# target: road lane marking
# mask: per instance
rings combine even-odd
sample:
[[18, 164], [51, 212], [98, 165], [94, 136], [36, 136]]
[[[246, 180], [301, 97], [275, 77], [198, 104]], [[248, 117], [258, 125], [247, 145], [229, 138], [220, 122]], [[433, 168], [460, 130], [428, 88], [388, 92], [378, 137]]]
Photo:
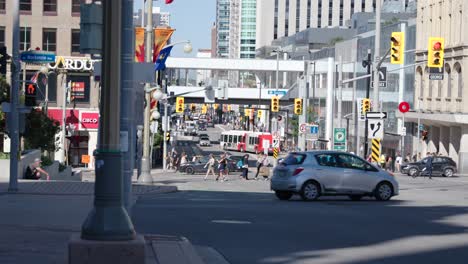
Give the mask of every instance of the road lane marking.
[[252, 224], [252, 222], [248, 221], [232, 220], [213, 220], [210, 222], [214, 223], [223, 224]]

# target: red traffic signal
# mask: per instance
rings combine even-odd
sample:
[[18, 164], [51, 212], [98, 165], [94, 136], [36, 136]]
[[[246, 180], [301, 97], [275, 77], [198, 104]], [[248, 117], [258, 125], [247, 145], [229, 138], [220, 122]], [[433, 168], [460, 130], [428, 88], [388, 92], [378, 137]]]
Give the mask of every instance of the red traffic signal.
[[438, 51], [441, 50], [442, 45], [441, 42], [435, 42], [433, 45], [433, 49], [434, 51]]

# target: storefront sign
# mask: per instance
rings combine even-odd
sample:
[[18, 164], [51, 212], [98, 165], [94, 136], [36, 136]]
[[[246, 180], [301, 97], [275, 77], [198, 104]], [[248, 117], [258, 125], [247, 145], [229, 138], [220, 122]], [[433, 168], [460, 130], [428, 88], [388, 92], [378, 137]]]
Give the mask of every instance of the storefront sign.
[[99, 113], [97, 112], [86, 112], [82, 111], [81, 113], [80, 111], [80, 130], [97, 130], [99, 127]]
[[85, 83], [83, 82], [72, 82], [71, 85], [71, 94], [72, 100], [79, 99], [85, 99]]
[[55, 63], [49, 63], [48, 66], [49, 69], [58, 70], [65, 70], [86, 71], [93, 71], [94, 69], [94, 63], [98, 60], [93, 60], [88, 58], [76, 57], [70, 57], [56, 56], [55, 59]]
[[[76, 109], [67, 109], [66, 112], [66, 124], [69, 125], [73, 125], [76, 127], [78, 127], [80, 111]], [[61, 126], [63, 122], [63, 120], [62, 109], [48, 109], [48, 116], [52, 119], [57, 120]]]

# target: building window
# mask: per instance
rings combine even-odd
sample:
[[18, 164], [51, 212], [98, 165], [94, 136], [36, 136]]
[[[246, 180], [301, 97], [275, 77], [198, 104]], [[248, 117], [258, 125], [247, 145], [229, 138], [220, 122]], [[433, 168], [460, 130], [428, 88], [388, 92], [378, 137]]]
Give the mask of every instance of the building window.
[[52, 28], [44, 28], [43, 31], [43, 45], [42, 50], [55, 52], [56, 50], [57, 39], [56, 36], [57, 30]]
[[298, 0], [296, 2], [296, 33], [299, 32], [300, 16], [300, 1]]
[[20, 0], [20, 11], [22, 11], [31, 12], [32, 10], [31, 4], [31, 0]]
[[307, 5], [307, 28], [310, 28], [311, 16], [311, 0], [308, 0]]
[[6, 9], [6, 0], [0, 0], [0, 11], [5, 11]]
[[72, 29], [71, 40], [71, 50], [72, 54], [79, 54], [80, 52], [80, 29]]
[[275, 0], [274, 18], [274, 39], [277, 39], [278, 37], [278, 0]]
[[458, 93], [457, 97], [460, 98], [462, 98], [463, 92], [463, 81], [462, 70], [460, 65], [458, 65], [457, 70], [456, 68], [458, 87]]
[[72, 0], [72, 14], [80, 14], [80, 6], [81, 0]]
[[43, 5], [43, 9], [44, 13], [57, 13], [57, 0], [44, 0]]
[[31, 27], [21, 27], [20, 32], [20, 49], [21, 51], [25, 51], [29, 49], [31, 44]]
[[285, 36], [288, 36], [289, 26], [289, 15], [290, 5], [290, 1], [288, 0], [286, 0], [286, 4], [285, 19]]
[[5, 46], [5, 27], [0, 27], [0, 47], [3, 46]]
[[452, 80], [453, 76], [451, 74], [451, 70], [449, 65], [447, 63], [445, 66], [445, 74], [444, 79], [446, 80], [447, 84], [447, 92], [446, 97], [449, 98], [451, 97], [451, 92]]

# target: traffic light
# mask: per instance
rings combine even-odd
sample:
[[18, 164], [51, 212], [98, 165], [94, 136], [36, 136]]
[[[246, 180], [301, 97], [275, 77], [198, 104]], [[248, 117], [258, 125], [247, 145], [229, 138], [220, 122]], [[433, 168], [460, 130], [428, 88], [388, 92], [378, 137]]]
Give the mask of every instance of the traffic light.
[[277, 96], [272, 96], [271, 101], [271, 111], [274, 112], [278, 112], [279, 110], [279, 97]]
[[362, 101], [362, 112], [364, 115], [371, 110], [371, 108], [370, 99], [368, 98], [363, 98]]
[[303, 103], [301, 98], [295, 98], [294, 103], [294, 113], [297, 115], [301, 115], [303, 111]]
[[391, 39], [391, 63], [394, 64], [403, 64], [404, 62], [404, 41], [405, 37], [404, 36], [404, 32], [392, 32]]
[[201, 110], [202, 114], [206, 114], [207, 112], [207, 105], [205, 104], [203, 105]]
[[7, 55], [7, 50], [5, 46], [1, 47], [0, 48], [0, 74], [6, 75], [7, 69], [7, 61], [9, 57], [8, 53]]
[[28, 106], [33, 107], [37, 106], [36, 100], [37, 94], [37, 88], [36, 84], [31, 84], [31, 83], [26, 86], [25, 95], [25, 106]]
[[435, 37], [431, 37], [429, 38], [428, 51], [428, 66], [431, 67], [437, 67], [439, 68], [443, 66], [444, 56], [444, 38]]
[[194, 112], [196, 111], [196, 107], [195, 104], [191, 104], [190, 107], [191, 111]]
[[170, 141], [170, 140], [171, 139], [170, 132], [166, 132], [166, 138], [165, 138], [167, 142]]
[[244, 116], [246, 117], [250, 117], [250, 113], [251, 109], [244, 109]]
[[183, 113], [184, 111], [184, 97], [177, 97], [176, 100], [176, 112], [179, 113]]
[[257, 110], [257, 117], [260, 118], [262, 117], [263, 111], [261, 110]]

